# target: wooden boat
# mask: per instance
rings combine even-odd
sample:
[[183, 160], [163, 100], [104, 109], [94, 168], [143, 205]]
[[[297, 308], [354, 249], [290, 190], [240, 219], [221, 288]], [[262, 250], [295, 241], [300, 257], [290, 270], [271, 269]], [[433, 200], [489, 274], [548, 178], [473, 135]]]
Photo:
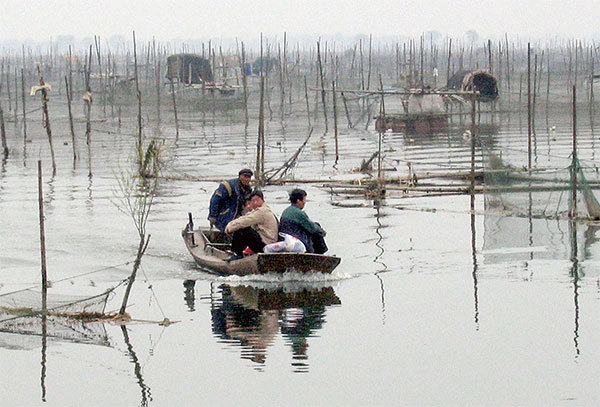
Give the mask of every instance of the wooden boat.
[[404, 132], [420, 134], [428, 134], [446, 131], [448, 124], [448, 115], [443, 113], [425, 113], [421, 114], [387, 114], [384, 116], [376, 116], [375, 127], [377, 131], [383, 132], [390, 130], [393, 132]]
[[182, 233], [186, 246], [198, 266], [207, 271], [228, 275], [239, 275], [262, 274], [271, 272], [280, 273], [288, 271], [331, 273], [341, 261], [340, 257], [307, 253], [289, 253], [285, 252], [275, 253], [260, 253], [247, 256], [237, 260], [227, 261], [226, 259], [233, 254], [230, 250], [231, 246], [225, 239], [225, 235], [219, 231], [206, 228], [194, 229], [188, 224]]

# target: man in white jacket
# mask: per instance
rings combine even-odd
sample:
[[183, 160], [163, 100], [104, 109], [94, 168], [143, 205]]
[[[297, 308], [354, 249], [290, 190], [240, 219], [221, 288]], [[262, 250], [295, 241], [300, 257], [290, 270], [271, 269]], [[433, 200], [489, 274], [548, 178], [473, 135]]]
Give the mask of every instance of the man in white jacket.
[[256, 190], [249, 195], [251, 211], [244, 215], [235, 219], [227, 224], [224, 232], [228, 234], [233, 234], [232, 245], [232, 249], [236, 256], [229, 259], [242, 258], [244, 249], [248, 247], [255, 253], [262, 252], [265, 245], [278, 241], [278, 222], [275, 215], [269, 206], [265, 203], [263, 192]]

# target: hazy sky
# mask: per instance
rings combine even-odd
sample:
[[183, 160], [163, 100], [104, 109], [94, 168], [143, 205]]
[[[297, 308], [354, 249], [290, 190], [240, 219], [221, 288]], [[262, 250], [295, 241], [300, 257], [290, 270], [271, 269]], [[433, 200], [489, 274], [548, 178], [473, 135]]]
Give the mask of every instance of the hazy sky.
[[0, 40], [46, 40], [62, 35], [73, 35], [78, 38], [94, 35], [105, 37], [115, 34], [130, 38], [133, 29], [139, 38], [155, 37], [159, 40], [224, 38], [257, 36], [261, 32], [270, 35], [281, 35], [284, 31], [290, 34], [331, 35], [338, 33], [345, 35], [370, 34], [377, 36], [416, 36], [427, 31], [434, 30], [459, 38], [468, 30], [476, 30], [482, 38], [507, 34], [512, 38], [545, 37], [555, 35], [571, 38], [589, 38], [600, 32], [600, 0], [557, 0], [543, 1], [521, 0], [472, 1], [456, 0], [452, 1], [352, 0], [216, 0], [212, 1], [196, 0], [133, 1], [119, 0], [43, 0], [1, 0], [2, 10], [0, 14]]

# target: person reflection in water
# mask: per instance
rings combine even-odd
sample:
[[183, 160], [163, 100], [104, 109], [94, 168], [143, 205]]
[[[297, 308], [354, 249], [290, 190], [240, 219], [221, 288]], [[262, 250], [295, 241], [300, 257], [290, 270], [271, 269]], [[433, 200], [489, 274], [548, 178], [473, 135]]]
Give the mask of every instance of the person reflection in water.
[[194, 289], [195, 285], [195, 280], [185, 280], [183, 284], [185, 288], [185, 293], [184, 298], [190, 312], [191, 311], [195, 311], [195, 293]]
[[221, 306], [215, 309], [211, 310], [213, 333], [223, 339], [239, 341], [243, 349], [242, 354], [242, 359], [248, 359], [260, 365], [264, 365], [266, 358], [266, 349], [273, 343], [278, 331], [278, 316], [277, 311], [262, 311], [245, 307], [234, 300], [231, 296], [231, 289], [227, 286], [223, 286], [223, 302]]
[[313, 290], [306, 290], [296, 293], [286, 293], [282, 288], [274, 291], [245, 286], [234, 286], [222, 285], [222, 304], [211, 309], [213, 333], [228, 342], [237, 341], [243, 348], [241, 357], [260, 365], [259, 370], [266, 363], [267, 348], [273, 344], [280, 330], [292, 349], [294, 372], [306, 372], [308, 368], [307, 360], [308, 338], [317, 330], [323, 327], [326, 305], [341, 304], [332, 287]]

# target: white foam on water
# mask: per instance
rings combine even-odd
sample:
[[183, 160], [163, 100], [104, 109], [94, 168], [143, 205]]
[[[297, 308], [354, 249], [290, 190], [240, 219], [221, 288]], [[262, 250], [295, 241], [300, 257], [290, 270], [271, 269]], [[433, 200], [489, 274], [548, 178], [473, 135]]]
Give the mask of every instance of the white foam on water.
[[283, 273], [274, 273], [258, 274], [243, 276], [231, 275], [233, 276], [219, 276], [216, 280], [220, 282], [231, 283], [246, 283], [250, 282], [261, 283], [285, 283], [290, 282], [313, 283], [329, 283], [352, 278], [352, 276], [344, 273], [333, 273], [329, 274], [319, 273], [306, 273], [294, 271], [288, 271]]

